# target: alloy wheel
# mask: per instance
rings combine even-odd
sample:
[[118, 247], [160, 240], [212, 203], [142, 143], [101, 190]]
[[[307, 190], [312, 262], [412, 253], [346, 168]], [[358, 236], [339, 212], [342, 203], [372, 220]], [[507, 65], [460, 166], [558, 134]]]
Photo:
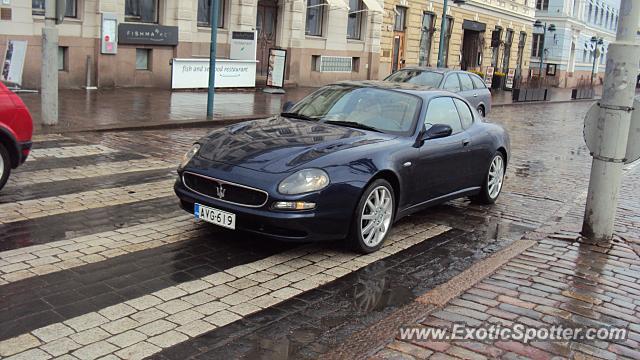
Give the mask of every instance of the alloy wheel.
[[495, 199], [499, 194], [501, 190], [503, 184], [504, 174], [504, 161], [502, 155], [496, 155], [491, 163], [488, 176], [488, 193], [491, 199]]
[[370, 247], [375, 247], [383, 240], [390, 227], [393, 211], [393, 199], [389, 190], [384, 186], [378, 186], [370, 193], [363, 208], [360, 227], [361, 234], [365, 244]]
[[0, 178], [1, 180], [4, 175], [4, 166], [5, 168], [4, 159], [3, 157], [0, 153]]

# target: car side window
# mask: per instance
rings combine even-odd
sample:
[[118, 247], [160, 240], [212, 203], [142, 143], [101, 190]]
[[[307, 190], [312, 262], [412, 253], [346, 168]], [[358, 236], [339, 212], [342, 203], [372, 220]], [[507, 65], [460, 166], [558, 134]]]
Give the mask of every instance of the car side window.
[[486, 86], [484, 82], [480, 77], [473, 75], [470, 76], [473, 82], [476, 89], [486, 89]]
[[453, 92], [458, 92], [462, 89], [460, 89], [460, 84], [458, 78], [456, 74], [452, 74], [448, 75], [445, 81], [443, 88], [446, 90]]
[[432, 99], [429, 103], [424, 123], [425, 123], [425, 128], [427, 129], [436, 124], [443, 124], [451, 126], [454, 134], [462, 131], [463, 130], [458, 111], [451, 97], [441, 97]]
[[459, 79], [460, 77], [460, 82], [462, 87], [462, 91], [466, 91], [475, 89], [472, 81], [469, 77], [469, 75], [462, 73], [458, 73]]
[[472, 125], [473, 121], [473, 116], [471, 111], [466, 103], [459, 99], [453, 99], [456, 107], [458, 111], [462, 125], [462, 126], [465, 130], [467, 129]]

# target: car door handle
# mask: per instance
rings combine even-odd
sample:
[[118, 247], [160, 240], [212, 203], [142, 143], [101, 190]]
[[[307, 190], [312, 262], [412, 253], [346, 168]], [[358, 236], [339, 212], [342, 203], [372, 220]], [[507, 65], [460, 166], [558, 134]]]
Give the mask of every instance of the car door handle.
[[479, 95], [476, 93], [474, 93], [473, 96], [476, 97]]
[[470, 142], [470, 139], [465, 139], [462, 141], [462, 145], [464, 146], [468, 146]]

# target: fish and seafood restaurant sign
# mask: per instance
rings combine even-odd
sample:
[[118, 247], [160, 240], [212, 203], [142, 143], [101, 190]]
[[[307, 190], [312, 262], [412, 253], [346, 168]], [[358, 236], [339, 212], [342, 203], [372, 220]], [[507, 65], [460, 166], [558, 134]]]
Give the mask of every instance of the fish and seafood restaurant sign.
[[[215, 88], [230, 88], [255, 87], [256, 69], [257, 60], [244, 60], [216, 59]], [[187, 89], [208, 88], [209, 66], [209, 58], [195, 59], [186, 59], [174, 58], [172, 61], [172, 89]]]
[[178, 44], [178, 26], [168, 26], [144, 24], [120, 23], [118, 26], [118, 44], [125, 44], [157, 45], [174, 46]]

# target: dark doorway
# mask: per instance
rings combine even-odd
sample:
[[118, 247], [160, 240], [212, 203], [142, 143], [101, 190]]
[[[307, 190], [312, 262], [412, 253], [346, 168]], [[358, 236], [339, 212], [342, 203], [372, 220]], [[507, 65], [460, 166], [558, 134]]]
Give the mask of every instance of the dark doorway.
[[277, 11], [278, 13], [277, 2], [274, 0], [258, 0], [256, 24], [257, 34], [257, 59], [259, 62], [257, 65], [257, 76], [267, 76], [268, 63], [269, 49], [275, 47], [276, 43]]
[[470, 30], [464, 30], [463, 41], [462, 56], [461, 69], [464, 70], [472, 69], [481, 65], [482, 57], [482, 43], [483, 37], [481, 32]]

